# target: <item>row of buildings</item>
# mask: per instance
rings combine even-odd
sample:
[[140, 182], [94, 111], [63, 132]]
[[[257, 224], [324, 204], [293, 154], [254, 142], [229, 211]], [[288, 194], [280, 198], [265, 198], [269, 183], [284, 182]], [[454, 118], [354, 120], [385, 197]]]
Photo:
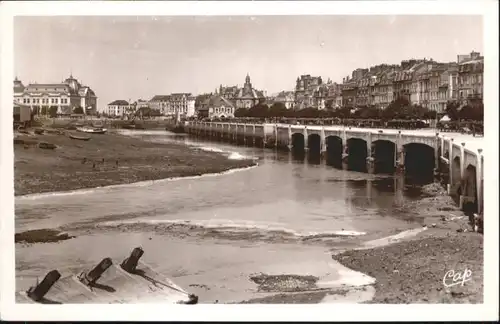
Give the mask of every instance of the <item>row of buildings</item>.
[[16, 77], [13, 83], [14, 100], [14, 104], [30, 107], [31, 111], [36, 114], [48, 114], [48, 110], [55, 109], [59, 115], [70, 115], [74, 113], [87, 114], [91, 115], [97, 113], [97, 97], [94, 91], [88, 86], [82, 84], [71, 75], [67, 79], [59, 83], [30, 83], [26, 85]]
[[266, 96], [264, 91], [258, 91], [252, 88], [248, 74], [243, 88], [234, 87], [220, 87], [215, 93], [204, 96], [196, 110], [199, 115], [211, 117], [232, 117], [237, 108], [248, 108], [262, 101], [269, 105], [280, 101], [288, 109], [301, 109], [311, 107], [318, 109], [338, 109], [342, 107], [359, 108], [369, 106], [385, 109], [390, 103], [399, 98], [403, 98], [413, 105], [418, 105], [439, 113], [444, 112], [448, 101], [456, 101], [464, 105], [476, 100], [482, 101], [484, 85], [483, 77], [484, 73], [484, 57], [477, 52], [473, 51], [469, 54], [457, 56], [457, 61], [444, 63], [435, 61], [431, 59], [416, 59], [404, 60], [398, 65], [381, 64], [368, 68], [359, 68], [353, 71], [339, 83], [329, 80], [325, 83], [320, 76], [301, 75], [296, 79], [295, 88], [291, 91], [282, 91], [274, 96]]
[[477, 52], [472, 52], [467, 55], [458, 55], [456, 62], [442, 63], [425, 59], [418, 60], [414, 59], [402, 61], [400, 65], [392, 65], [382, 64], [366, 69], [357, 69], [353, 71], [351, 76], [344, 78], [341, 88], [341, 106], [361, 107], [369, 105], [384, 109], [393, 101], [399, 98], [404, 98], [414, 105], [419, 105], [433, 111], [442, 112], [446, 109], [447, 102], [451, 100], [466, 104], [472, 100], [482, 100], [483, 92], [484, 58]]
[[[483, 100], [484, 58], [476, 51], [466, 55], [458, 55], [456, 62], [441, 63], [430, 59], [412, 59], [403, 61], [398, 65], [381, 64], [367, 68], [358, 68], [339, 83], [329, 80], [325, 83], [320, 76], [300, 75], [296, 80], [294, 89], [290, 91], [282, 91], [273, 96], [267, 96], [266, 91], [254, 89], [248, 73], [242, 86], [220, 86], [213, 92], [196, 96], [191, 93], [174, 93], [166, 95], [155, 95], [152, 99], [133, 102], [121, 99], [110, 102], [103, 111], [107, 116], [126, 117], [142, 108], [149, 108], [164, 116], [176, 116], [233, 117], [237, 109], [248, 109], [260, 103], [271, 105], [278, 102], [283, 103], [287, 109], [301, 109], [311, 107], [318, 109], [337, 109], [341, 107], [353, 107], [373, 106], [384, 109], [397, 98], [404, 98], [412, 104], [421, 106], [439, 112], [444, 112], [448, 101], [453, 100], [466, 104], [472, 100]], [[28, 105], [34, 113], [42, 113], [55, 106], [59, 115], [69, 115], [78, 111], [85, 114], [95, 114], [97, 110], [97, 97], [91, 88], [82, 84], [71, 75], [61, 83], [49, 84], [30, 83], [26, 87], [17, 77], [14, 81], [14, 103]]]

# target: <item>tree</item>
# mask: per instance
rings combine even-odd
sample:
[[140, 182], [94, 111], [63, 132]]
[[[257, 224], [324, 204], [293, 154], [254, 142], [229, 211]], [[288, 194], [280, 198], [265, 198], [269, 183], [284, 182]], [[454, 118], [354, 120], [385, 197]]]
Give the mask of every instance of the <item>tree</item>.
[[446, 113], [451, 120], [455, 121], [459, 119], [460, 118], [459, 113], [459, 109], [460, 103], [456, 101], [449, 101], [447, 102]]
[[49, 116], [52, 118], [58, 117], [57, 116], [58, 109], [57, 106], [50, 106], [49, 111]]
[[352, 107], [348, 106], [344, 106], [337, 110], [335, 115], [338, 117], [343, 118], [347, 118], [351, 117], [351, 113]]
[[79, 107], [75, 107], [73, 110], [73, 113], [76, 114], [84, 114], [84, 111], [82, 107], [81, 106], [77, 106]]
[[267, 105], [268, 104], [260, 103], [252, 107], [248, 110], [248, 117], [258, 117], [263, 118], [268, 116], [268, 112], [269, 108]]
[[160, 110], [158, 109], [156, 109], [146, 108], [150, 110], [150, 116], [155, 117], [157, 117], [162, 115]]
[[423, 119], [436, 119], [437, 117], [437, 111], [430, 110], [425, 113], [424, 112]]
[[304, 118], [318, 118], [320, 114], [318, 109], [312, 107], [308, 107], [308, 108], [301, 109], [297, 111], [295, 111], [294, 115], [295, 117]]
[[400, 97], [390, 103], [387, 108], [383, 110], [382, 115], [383, 119], [391, 119], [406, 118], [408, 115], [410, 108], [410, 103], [408, 99], [403, 97]]
[[478, 103], [470, 103], [463, 107], [458, 113], [459, 118], [462, 119], [479, 121], [484, 120], [484, 107], [482, 102]]
[[329, 99], [325, 101], [325, 109], [328, 110], [333, 110], [334, 108], [334, 101], [333, 99]]
[[288, 116], [288, 110], [283, 102], [276, 102], [272, 104], [268, 111], [268, 116], [271, 117], [284, 117]]
[[403, 110], [406, 114], [407, 118], [414, 119], [423, 119], [429, 113], [429, 109], [420, 105], [412, 105], [407, 107]]
[[370, 105], [361, 108], [355, 111], [353, 115], [353, 117], [364, 119], [375, 119], [379, 117], [380, 117], [381, 111], [375, 106]]
[[239, 118], [243, 117], [247, 117], [248, 114], [248, 110], [244, 108], [240, 108], [236, 109], [236, 110], [234, 114], [235, 117]]
[[43, 115], [47, 115], [48, 111], [48, 110], [47, 106], [43, 106], [41, 109], [41, 112], [39, 112]]

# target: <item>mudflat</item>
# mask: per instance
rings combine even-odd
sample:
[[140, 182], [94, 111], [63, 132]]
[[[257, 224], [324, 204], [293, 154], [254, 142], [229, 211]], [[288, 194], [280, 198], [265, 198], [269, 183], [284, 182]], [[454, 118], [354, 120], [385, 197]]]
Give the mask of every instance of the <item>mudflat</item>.
[[[369, 249], [347, 251], [331, 256], [337, 261], [349, 268], [366, 274], [376, 279], [374, 286], [376, 293], [371, 303], [387, 303], [391, 304], [408, 303], [483, 303], [483, 268], [484, 262], [483, 235], [472, 231], [468, 218], [456, 205], [454, 201], [439, 184], [435, 183], [424, 187], [424, 193], [427, 197], [409, 204], [403, 208], [421, 218], [428, 229], [413, 237], [401, 240], [385, 246], [381, 246]], [[463, 276], [466, 271], [470, 271], [467, 282], [455, 281], [450, 277], [444, 278], [448, 274]]]
[[[231, 169], [251, 166], [256, 163], [251, 160], [231, 160], [218, 152], [209, 152], [175, 143], [153, 143], [111, 132], [106, 134], [92, 134], [90, 140], [86, 141], [69, 138], [70, 132], [61, 132], [61, 134], [56, 133], [39, 135], [31, 134], [15, 134], [14, 155], [14, 188], [16, 196], [35, 193], [72, 190], [169, 178], [191, 176], [223, 172]], [[40, 141], [56, 145], [55, 149], [39, 148]]]

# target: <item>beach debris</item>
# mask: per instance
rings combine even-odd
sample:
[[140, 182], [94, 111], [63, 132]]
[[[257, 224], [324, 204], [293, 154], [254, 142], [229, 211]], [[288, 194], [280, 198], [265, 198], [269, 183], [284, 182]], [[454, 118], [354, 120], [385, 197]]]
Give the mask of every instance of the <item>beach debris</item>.
[[93, 165], [93, 169], [95, 169], [95, 165], [96, 166], [94, 161]]
[[54, 144], [46, 142], [40, 142], [39, 144], [38, 142], [38, 147], [42, 149], [55, 149], [57, 146]]
[[102, 275], [113, 263], [111, 259], [112, 258], [107, 257], [102, 260], [97, 266], [87, 273], [85, 272], [80, 273], [78, 277], [79, 280], [83, 283], [88, 286], [93, 286]]
[[41, 301], [54, 284], [60, 279], [61, 275], [57, 270], [52, 270], [45, 276], [41, 283], [37, 282], [36, 286], [31, 286], [27, 292], [28, 297], [35, 301]]
[[130, 256], [121, 263], [121, 268], [126, 271], [130, 273], [134, 273], [138, 264], [139, 260], [142, 256], [144, 253], [143, 249], [141, 247], [137, 247], [131, 252]]
[[116, 162], [116, 167], [118, 167], [118, 163], [119, 164], [117, 159]]
[[82, 271], [77, 276], [71, 275], [61, 278], [61, 274], [56, 270], [49, 271], [41, 283], [37, 283], [26, 292], [16, 292], [16, 301], [23, 303], [62, 304], [71, 303], [123, 303], [127, 302], [135, 303], [143, 297], [149, 299], [154, 298], [165, 303], [188, 304], [197, 304], [199, 297], [184, 290], [169, 279], [143, 263], [138, 261], [145, 252], [138, 246], [131, 253], [119, 266], [113, 263], [112, 259], [108, 257], [103, 259], [91, 271]]
[[83, 158], [81, 163], [84, 164], [86, 163], [87, 159], [85, 156], [84, 158]]

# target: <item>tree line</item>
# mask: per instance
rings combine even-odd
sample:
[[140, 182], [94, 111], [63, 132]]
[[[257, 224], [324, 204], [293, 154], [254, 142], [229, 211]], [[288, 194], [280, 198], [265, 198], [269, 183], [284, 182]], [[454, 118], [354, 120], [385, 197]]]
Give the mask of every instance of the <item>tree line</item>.
[[[235, 111], [235, 117], [240, 118], [244, 117], [261, 118], [277, 118], [281, 117], [296, 118], [343, 118], [366, 119], [384, 120], [401, 119], [435, 119], [439, 117], [436, 111], [430, 110], [420, 105], [413, 105], [405, 98], [399, 98], [391, 102], [384, 110], [372, 105], [360, 107], [344, 107], [337, 109], [328, 108], [321, 110], [311, 107], [297, 110], [293, 109], [287, 109], [284, 103], [280, 102], [273, 103], [270, 107], [264, 103], [260, 103], [255, 105], [249, 109], [240, 108]], [[445, 112], [453, 121], [460, 120], [483, 120], [484, 114], [482, 101], [474, 102], [470, 102], [462, 107], [457, 101], [448, 101]]]

